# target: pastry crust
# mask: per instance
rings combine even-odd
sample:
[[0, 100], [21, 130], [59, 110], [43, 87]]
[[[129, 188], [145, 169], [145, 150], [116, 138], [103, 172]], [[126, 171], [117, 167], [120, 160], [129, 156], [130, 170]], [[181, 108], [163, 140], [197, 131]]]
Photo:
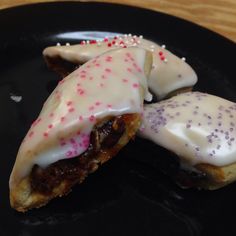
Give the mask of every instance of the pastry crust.
[[94, 172], [100, 166], [117, 154], [122, 147], [126, 145], [129, 141], [134, 136], [140, 125], [141, 119], [140, 114], [131, 114], [129, 115], [123, 115], [126, 117], [123, 119], [125, 122], [125, 131], [121, 137], [116, 145], [110, 148], [103, 150], [101, 150], [92, 158], [88, 164], [90, 167], [88, 171], [81, 176], [81, 178], [71, 182], [65, 179], [61, 181], [59, 185], [54, 188], [50, 194], [41, 193], [37, 191], [33, 191], [31, 185], [31, 175], [29, 175], [23, 179], [21, 181], [14, 190], [10, 194], [10, 200], [11, 206], [17, 210], [17, 211], [24, 212], [32, 208], [38, 208], [48, 203], [52, 199], [56, 197], [61, 197], [65, 195], [71, 191], [71, 187], [77, 183], [82, 183], [88, 174]]
[[199, 183], [199, 187], [205, 189], [211, 190], [215, 190], [225, 186], [235, 181], [236, 179], [236, 175], [235, 171], [236, 167], [236, 163], [220, 167], [219, 167], [212, 165], [203, 163], [195, 166], [196, 168], [197, 169], [206, 174], [207, 178], [206, 177], [206, 181], [200, 181]]
[[186, 188], [193, 187], [212, 190], [220, 188], [236, 180], [236, 160], [235, 156], [236, 148], [235, 144], [236, 140], [235, 131], [236, 124], [235, 120], [236, 114], [236, 104], [225, 99], [209, 94], [198, 92], [190, 92], [181, 94], [159, 103], [151, 104], [145, 106], [144, 116], [139, 135], [165, 148], [178, 157], [178, 167], [172, 175], [173, 179], [181, 186]]
[[102, 42], [94, 40], [86, 42], [88, 43], [82, 42], [81, 44], [62, 46], [55, 46], [47, 47], [43, 52], [44, 57], [48, 67], [63, 77], [74, 70], [78, 66], [82, 65], [89, 60], [98, 56], [114, 48], [133, 47], [143, 48], [149, 51], [153, 56], [153, 66], [148, 81], [148, 86], [159, 101], [170, 96], [172, 92], [176, 94], [180, 92], [180, 90], [187, 88], [191, 88], [197, 83], [197, 76], [193, 69], [185, 62], [185, 58], [180, 58], [176, 56], [169, 51], [154, 42], [147, 40], [142, 37], [133, 36], [131, 34], [116, 36], [113, 38], [104, 38]]
[[[99, 166], [113, 157], [136, 133], [140, 125], [141, 115], [144, 97], [149, 95], [147, 87], [147, 77], [150, 72], [152, 61], [152, 54], [143, 49], [133, 48], [126, 49], [113, 50], [88, 62], [61, 81], [45, 103], [40, 113], [38, 118], [32, 125], [20, 147], [10, 179], [10, 198], [11, 206], [17, 210], [23, 212], [29, 209], [45, 205], [50, 199], [67, 194], [75, 183], [80, 183], [86, 178], [88, 174], [95, 171]], [[71, 179], [66, 174], [62, 177], [55, 176], [55, 184], [49, 187], [50, 191], [43, 191], [40, 187], [41, 176], [35, 172], [37, 165], [41, 172], [53, 170], [53, 165], [63, 161], [62, 169], [68, 165], [73, 159], [78, 159], [77, 171], [77, 175]], [[96, 140], [102, 140], [97, 146], [93, 139], [93, 132], [100, 130], [99, 125], [109, 121], [114, 119], [111, 127], [103, 132], [97, 134], [104, 138], [115, 133], [116, 137], [115, 142], [111, 144], [108, 140], [105, 145], [102, 138]], [[47, 185], [49, 181], [46, 178], [42, 180]], [[90, 148], [97, 149], [91, 154]], [[121, 127], [122, 132], [118, 129]]]

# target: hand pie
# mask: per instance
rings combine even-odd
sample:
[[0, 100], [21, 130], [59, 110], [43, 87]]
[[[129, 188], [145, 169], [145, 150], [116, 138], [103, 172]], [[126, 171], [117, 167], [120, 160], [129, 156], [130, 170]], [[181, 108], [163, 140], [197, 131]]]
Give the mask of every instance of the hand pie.
[[[209, 189], [217, 189], [236, 180], [236, 104], [222, 98], [208, 94], [197, 92], [189, 92], [155, 104], [145, 105], [144, 112], [143, 122], [138, 135], [155, 143], [177, 155], [180, 162], [180, 168], [175, 175], [176, 181], [185, 187], [195, 187]], [[165, 158], [159, 157], [157, 152], [157, 158]]]
[[81, 183], [89, 173], [93, 172], [102, 164], [113, 157], [135, 134], [140, 125], [144, 98], [148, 96], [147, 84], [146, 78], [149, 74], [152, 63], [152, 55], [145, 49], [132, 48], [113, 50], [92, 59], [63, 79], [54, 90], [45, 103], [38, 117], [33, 123], [20, 147], [10, 179], [10, 198], [11, 206], [19, 211], [23, 211], [44, 205], [53, 198], [67, 194], [76, 183]]
[[116, 48], [136, 47], [143, 48], [153, 53], [153, 66], [148, 81], [148, 85], [150, 89], [157, 98], [159, 100], [181, 92], [188, 91], [194, 86], [197, 81], [197, 76], [193, 69], [183, 60], [182, 60], [164, 48], [153, 42], [136, 36], [128, 35], [121, 35], [110, 39], [106, 38], [101, 42], [93, 40], [87, 42], [82, 42], [82, 44], [70, 46], [55, 46], [46, 48], [43, 52], [43, 54], [49, 67], [54, 70], [62, 76], [63, 76], [74, 70], [74, 68], [99, 55], [112, 49]]

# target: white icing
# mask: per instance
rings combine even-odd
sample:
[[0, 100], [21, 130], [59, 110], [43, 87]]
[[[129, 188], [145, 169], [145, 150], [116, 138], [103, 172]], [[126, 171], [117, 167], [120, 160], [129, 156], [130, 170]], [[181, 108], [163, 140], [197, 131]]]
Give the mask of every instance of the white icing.
[[218, 166], [223, 166], [234, 163], [236, 159], [236, 103], [231, 102], [222, 98], [211, 95], [198, 92], [192, 92], [179, 95], [167, 100], [157, 103], [144, 106], [144, 115], [142, 125], [138, 135], [144, 138], [148, 139], [161, 146], [175, 153], [190, 165], [195, 165], [201, 163], [206, 163]]
[[172, 92], [179, 89], [194, 86], [197, 81], [197, 76], [193, 69], [183, 60], [182, 60], [167, 50], [166, 51], [165, 46], [161, 46], [151, 41], [147, 40], [142, 37], [128, 35], [120, 36], [111, 39], [104, 39], [106, 40], [98, 43], [91, 40], [92, 44], [79, 45], [65, 46], [60, 46], [50, 47], [46, 48], [43, 52], [44, 56], [53, 57], [59, 56], [65, 60], [80, 64], [85, 62], [109, 50], [114, 48], [125, 47], [129, 47], [136, 46], [151, 51], [153, 54], [153, 65], [148, 82], [148, 86], [157, 97], [158, 99], [162, 99]]
[[72, 158], [81, 154], [88, 148], [90, 135], [92, 129], [97, 121], [107, 117], [116, 116], [124, 114], [139, 113], [143, 112], [143, 91], [147, 91], [146, 78], [144, 70], [146, 54], [145, 49], [131, 48], [125, 49], [113, 50], [91, 60], [62, 80], [47, 100], [44, 105], [38, 119], [34, 122], [20, 147], [12, 174], [10, 183], [16, 182], [21, 178], [28, 174], [34, 164], [44, 167], [59, 160], [67, 158]]

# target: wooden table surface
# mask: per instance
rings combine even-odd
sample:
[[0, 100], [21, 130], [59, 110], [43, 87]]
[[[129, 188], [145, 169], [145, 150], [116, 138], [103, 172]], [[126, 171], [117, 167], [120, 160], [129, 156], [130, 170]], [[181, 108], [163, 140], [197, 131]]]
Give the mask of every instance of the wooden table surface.
[[[158, 11], [163, 12], [183, 18], [196, 23], [214, 31], [219, 33], [235, 42], [236, 42], [236, 0], [94, 0], [100, 2], [109, 2], [126, 4], [135, 6], [139, 6]], [[45, 2], [54, 1], [56, 0], [0, 0], [0, 9], [24, 4], [40, 2]]]

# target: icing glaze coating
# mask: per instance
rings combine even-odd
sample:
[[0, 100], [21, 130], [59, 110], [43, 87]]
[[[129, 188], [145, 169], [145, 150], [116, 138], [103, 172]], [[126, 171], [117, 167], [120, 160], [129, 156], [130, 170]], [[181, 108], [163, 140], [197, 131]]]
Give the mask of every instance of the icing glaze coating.
[[153, 65], [148, 82], [148, 86], [157, 97], [158, 100], [162, 99], [172, 92], [179, 89], [194, 86], [197, 81], [197, 76], [193, 69], [183, 60], [182, 60], [167, 50], [166, 49], [151, 41], [144, 39], [141, 35], [140, 37], [129, 35], [122, 35], [111, 38], [106, 38], [102, 41], [97, 41], [93, 40], [84, 42], [83, 40], [81, 44], [69, 46], [55, 46], [46, 48], [43, 52], [44, 56], [51, 57], [56, 57], [58, 56], [63, 59], [77, 64], [85, 63], [87, 61], [111, 49], [123, 47], [121, 48], [136, 46], [151, 51], [153, 54]]
[[93, 59], [83, 65], [61, 81], [46, 101], [39, 116], [32, 125], [19, 150], [10, 180], [10, 187], [13, 181], [15, 185], [19, 179], [27, 175], [35, 164], [45, 167], [61, 159], [72, 158], [81, 154], [87, 149], [90, 142], [90, 134], [95, 124], [100, 120], [114, 116], [125, 114], [138, 113], [142, 113], [143, 109], [143, 99], [144, 91], [147, 91], [145, 65], [148, 52], [145, 49], [131, 48], [114, 50]]
[[234, 103], [219, 97], [199, 92], [189, 92], [155, 104], [145, 105], [144, 112], [143, 122], [138, 135], [144, 138], [148, 139], [180, 156], [182, 161], [184, 161], [190, 165], [195, 165], [201, 163], [207, 163], [216, 166], [225, 166], [236, 162], [236, 103]]

